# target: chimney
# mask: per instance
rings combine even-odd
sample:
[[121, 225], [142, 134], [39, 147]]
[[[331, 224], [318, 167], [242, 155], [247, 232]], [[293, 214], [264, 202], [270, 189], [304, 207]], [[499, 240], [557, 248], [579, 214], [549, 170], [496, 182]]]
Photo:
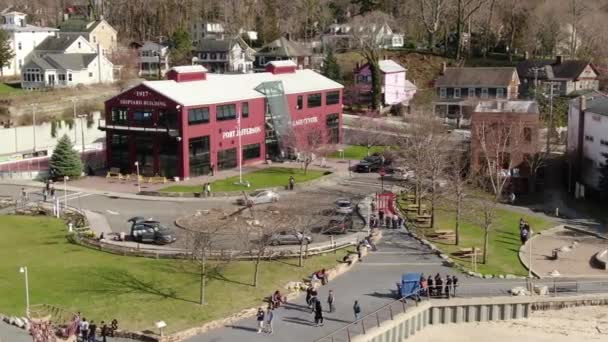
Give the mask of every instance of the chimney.
[[99, 19], [100, 21], [104, 20], [104, 15], [99, 15]]
[[556, 64], [558, 65], [562, 64], [563, 60], [563, 55], [557, 55], [556, 58]]
[[579, 99], [579, 110], [582, 112], [586, 110], [587, 105], [586, 101], [587, 101], [585, 96], [580, 96]]
[[69, 15], [68, 13], [64, 13], [63, 16], [63, 20], [64, 22], [68, 20], [69, 19]]
[[446, 62], [442, 62], [441, 67], [441, 75], [444, 75], [446, 71], [447, 67], [447, 63]]

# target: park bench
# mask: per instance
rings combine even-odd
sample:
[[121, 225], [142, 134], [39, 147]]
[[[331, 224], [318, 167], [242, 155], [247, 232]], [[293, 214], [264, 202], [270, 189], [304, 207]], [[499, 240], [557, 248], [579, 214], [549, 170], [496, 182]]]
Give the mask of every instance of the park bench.
[[167, 182], [167, 178], [165, 177], [160, 176], [156, 175], [156, 176], [149, 177], [147, 180], [147, 183], [154, 184], [163, 184]]
[[123, 180], [126, 181], [133, 181], [131, 180], [138, 181], [138, 179], [141, 183], [143, 180], [143, 176], [135, 174], [129, 174], [125, 176], [124, 176]]
[[429, 235], [434, 238], [442, 240], [448, 240], [453, 239], [455, 238], [455, 234], [454, 231], [446, 230], [437, 230], [427, 235]]
[[461, 248], [457, 251], [452, 253], [455, 257], [456, 256], [463, 258], [470, 258], [474, 256], [475, 254], [480, 257], [481, 253], [481, 249], [479, 248], [475, 248], [475, 250], [472, 248]]
[[110, 180], [113, 179], [117, 180], [121, 180], [123, 179], [123, 175], [120, 173], [120, 169], [118, 168], [109, 168], [111, 169], [107, 172], [106, 179]]

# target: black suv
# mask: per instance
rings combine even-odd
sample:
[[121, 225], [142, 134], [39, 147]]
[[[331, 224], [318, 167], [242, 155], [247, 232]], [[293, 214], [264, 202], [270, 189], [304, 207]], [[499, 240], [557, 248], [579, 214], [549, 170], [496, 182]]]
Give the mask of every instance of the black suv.
[[[376, 172], [383, 168], [383, 167], [387, 166], [391, 164], [391, 160], [383, 157], [379, 154], [375, 154], [365, 158], [357, 164], [355, 166], [355, 171], [363, 173]], [[384, 163], [383, 160], [384, 159]]]
[[170, 230], [159, 222], [151, 219], [146, 219], [142, 217], [133, 217], [127, 221], [132, 223], [130, 235], [133, 240], [138, 242], [145, 243], [168, 244], [173, 242], [177, 239], [172, 235]]

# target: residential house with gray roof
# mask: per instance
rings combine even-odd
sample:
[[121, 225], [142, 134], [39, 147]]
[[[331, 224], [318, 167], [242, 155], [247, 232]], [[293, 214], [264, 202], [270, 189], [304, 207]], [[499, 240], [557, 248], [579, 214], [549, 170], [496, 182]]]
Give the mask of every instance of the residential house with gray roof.
[[92, 18], [91, 16], [75, 15], [70, 16], [66, 14], [64, 20], [59, 26], [60, 33], [63, 35], [82, 36], [91, 44], [95, 46], [99, 45], [101, 53], [105, 55], [109, 55], [117, 49], [117, 32], [101, 15], [97, 18]]
[[264, 69], [267, 64], [272, 61], [291, 60], [301, 69], [308, 68], [313, 68], [316, 66], [315, 55], [313, 49], [299, 42], [292, 41], [285, 37], [281, 37], [264, 46], [257, 51], [255, 55], [255, 60], [254, 67], [259, 70]]
[[193, 63], [204, 66], [209, 72], [216, 73], [246, 73], [253, 72], [253, 64], [255, 51], [239, 36], [229, 39], [218, 39], [210, 38], [200, 39], [195, 47]]
[[564, 60], [563, 56], [559, 56], [554, 60], [526, 60], [518, 63], [517, 68], [518, 75], [522, 83], [522, 93], [525, 92], [529, 93], [534, 87], [539, 88], [541, 92], [549, 94], [553, 87], [553, 94], [560, 96], [569, 96], [599, 90], [599, 73], [595, 66], [588, 61], [580, 60]]
[[436, 79], [434, 86], [436, 91], [436, 96], [433, 103], [435, 113], [445, 119], [447, 123], [454, 124], [458, 127], [469, 124], [472, 109], [482, 100], [492, 100], [503, 101], [518, 99], [520, 82], [515, 67], [481, 67], [447, 68], [444, 63], [440, 77]]

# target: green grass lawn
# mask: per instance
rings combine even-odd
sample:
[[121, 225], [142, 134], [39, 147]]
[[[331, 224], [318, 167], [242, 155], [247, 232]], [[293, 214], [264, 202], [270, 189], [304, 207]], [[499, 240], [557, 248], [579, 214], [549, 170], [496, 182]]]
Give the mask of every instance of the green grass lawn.
[[[248, 191], [264, 188], [278, 187], [287, 185], [291, 175], [295, 178], [296, 184], [313, 180], [321, 177], [327, 173], [326, 171], [313, 170], [309, 169], [304, 175], [304, 170], [297, 168], [270, 167], [243, 174], [243, 180], [249, 181], [251, 185], [248, 189], [241, 185], [235, 185], [239, 180], [238, 176], [231, 177], [221, 180], [216, 181], [211, 184], [211, 192], [226, 192], [247, 190]], [[202, 184], [200, 185], [174, 185], [161, 189], [162, 192], [202, 192]]]
[[[521, 245], [519, 233], [519, 219], [523, 218], [528, 221], [535, 233], [553, 227], [552, 221], [535, 216], [523, 215], [517, 212], [497, 208], [495, 222], [491, 229], [489, 237], [488, 264], [481, 264], [482, 258], [478, 259], [477, 271], [484, 274], [504, 274], [527, 275], [527, 271], [520, 262], [518, 256], [519, 249]], [[451, 253], [456, 251], [460, 248], [472, 247], [483, 248], [484, 238], [484, 232], [480, 225], [476, 223], [472, 216], [481, 214], [477, 209], [472, 209], [461, 222], [460, 235], [460, 245], [456, 246], [451, 242], [434, 241], [435, 245], [446, 253]], [[437, 230], [453, 230], [455, 225], [455, 212], [451, 204], [444, 204], [441, 209], [436, 210], [436, 221], [435, 225]], [[470, 260], [453, 258], [456, 262], [470, 269], [472, 265]]]
[[[368, 156], [368, 150], [366, 146], [355, 145], [351, 145], [344, 148], [344, 159], [349, 160], [361, 160], [367, 156]], [[369, 150], [370, 155], [377, 152], [383, 152], [386, 148], [386, 146], [372, 146]], [[339, 152], [337, 151], [330, 154], [329, 158], [342, 158]]]
[[0, 94], [3, 95], [15, 93], [16, 93], [22, 90], [21, 89], [15, 88], [4, 83], [0, 83]]
[[207, 306], [198, 305], [199, 278], [193, 265], [185, 261], [126, 257], [108, 254], [69, 243], [65, 238], [66, 230], [64, 224], [59, 220], [41, 217], [0, 216], [0, 290], [0, 312], [9, 315], [25, 315], [24, 279], [19, 272], [19, 266], [28, 266], [31, 304], [51, 304], [72, 312], [81, 311], [87, 319], [96, 321], [118, 319], [121, 327], [133, 330], [153, 329], [154, 321], [163, 320], [168, 323], [168, 332], [172, 332], [226, 316], [242, 309], [258, 305], [267, 296], [290, 280], [298, 280], [318, 269], [331, 267], [345, 255], [346, 251], [308, 259], [303, 268], [296, 267], [298, 261], [288, 260], [263, 263], [261, 270], [261, 282], [257, 288], [252, 287], [253, 264], [249, 262], [236, 262], [225, 265], [212, 275], [207, 287]]

